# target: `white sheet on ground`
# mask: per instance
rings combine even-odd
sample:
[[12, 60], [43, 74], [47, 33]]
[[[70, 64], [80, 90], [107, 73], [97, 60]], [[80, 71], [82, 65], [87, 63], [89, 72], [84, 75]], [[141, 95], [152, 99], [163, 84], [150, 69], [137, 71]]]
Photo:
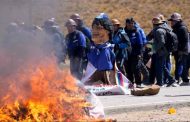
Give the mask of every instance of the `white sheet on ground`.
[[89, 93], [91, 94], [87, 95], [87, 99], [86, 97], [87, 102], [91, 103], [93, 105], [90, 107], [88, 107], [89, 113], [89, 115], [95, 118], [105, 118], [104, 108], [101, 102], [97, 96], [93, 93]]
[[[100, 85], [98, 86], [99, 85], [94, 86], [96, 85], [92, 86], [85, 86], [85, 88], [89, 90], [91, 92], [96, 94], [97, 95], [124, 95], [131, 94], [130, 90], [129, 86], [130, 88], [130, 83], [128, 79], [122, 74], [122, 78], [124, 83], [122, 84], [125, 86], [121, 86], [119, 83], [119, 81], [117, 81], [118, 78], [116, 78], [116, 80], [117, 85], [103, 85], [105, 86]], [[90, 63], [88, 63], [86, 71], [84, 75], [84, 76], [81, 81], [83, 84], [87, 81], [89, 80], [89, 79], [93, 74], [96, 70], [96, 68]], [[121, 71], [118, 71], [118, 69], [116, 66], [115, 77], [119, 76], [116, 74]]]
[[130, 90], [125, 87], [124, 87], [117, 85], [108, 85], [104, 86], [85, 86], [86, 89], [95, 94], [99, 96], [108, 95], [124, 95], [131, 94]]

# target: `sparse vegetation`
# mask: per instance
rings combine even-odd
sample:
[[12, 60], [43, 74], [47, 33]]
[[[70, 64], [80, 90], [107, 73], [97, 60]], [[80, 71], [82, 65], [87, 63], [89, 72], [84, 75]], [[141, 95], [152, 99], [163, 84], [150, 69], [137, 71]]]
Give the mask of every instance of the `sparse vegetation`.
[[126, 18], [129, 17], [134, 17], [136, 21], [140, 23], [140, 24], [145, 30], [145, 32], [149, 32], [151, 29], [152, 25], [151, 23], [152, 17], [160, 13], [164, 14], [167, 19], [173, 12], [177, 12], [181, 13], [184, 20], [188, 25], [189, 28], [190, 26], [190, 20], [189, 16], [190, 6], [190, 1], [188, 0], [64, 0], [60, 0], [59, 9], [59, 13], [57, 14], [57, 18], [59, 22], [63, 23], [63, 20], [67, 19], [72, 13], [79, 13], [84, 19], [87, 25], [90, 26], [93, 19], [97, 14], [101, 12], [105, 12], [112, 18], [117, 18], [124, 24]]

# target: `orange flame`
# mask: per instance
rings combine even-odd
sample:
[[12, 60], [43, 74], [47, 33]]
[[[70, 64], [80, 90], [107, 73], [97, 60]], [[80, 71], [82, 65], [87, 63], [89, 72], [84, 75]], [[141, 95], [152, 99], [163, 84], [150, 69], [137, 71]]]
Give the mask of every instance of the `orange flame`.
[[[76, 85], [76, 81], [70, 74], [68, 70], [61, 71], [57, 68], [56, 63], [49, 59], [45, 61], [45, 63], [49, 65], [44, 65], [44, 61], [38, 63], [40, 64], [36, 66], [26, 65], [29, 67], [20, 68], [16, 74], [12, 74], [4, 79], [3, 80], [8, 83], [7, 88], [4, 92], [6, 92], [1, 96], [0, 109], [0, 121], [35, 121], [39, 122], [48, 121], [68, 121], [87, 120], [88, 118], [85, 112], [84, 107], [88, 106], [84, 99], [85, 93], [80, 89]], [[0, 88], [4, 86], [1, 84]]]

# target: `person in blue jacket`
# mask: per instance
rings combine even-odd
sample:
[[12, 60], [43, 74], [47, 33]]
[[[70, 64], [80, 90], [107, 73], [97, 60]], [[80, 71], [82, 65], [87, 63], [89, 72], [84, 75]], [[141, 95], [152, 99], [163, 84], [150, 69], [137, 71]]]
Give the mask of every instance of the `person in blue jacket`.
[[112, 19], [112, 21], [114, 28], [113, 38], [111, 42], [113, 45], [114, 43], [114, 52], [116, 56], [116, 63], [119, 70], [126, 76], [126, 72], [125, 68], [126, 66], [126, 62], [128, 58], [128, 52], [132, 51], [131, 50], [131, 44], [128, 36], [125, 32], [124, 28], [121, 27], [119, 20], [116, 19]]
[[110, 42], [109, 42], [112, 38], [113, 27], [111, 21], [100, 14], [100, 15], [96, 17], [93, 21], [92, 26], [92, 32], [93, 34], [92, 39], [94, 44], [92, 45], [87, 55], [88, 59], [89, 62], [97, 69], [93, 75], [91, 76], [90, 80], [85, 83], [86, 85], [90, 85], [94, 84], [99, 81], [101, 81], [101, 84], [106, 84], [108, 85], [113, 84], [112, 81], [115, 78], [110, 78], [111, 76], [111, 72], [112, 72], [114, 68], [115, 56], [113, 51], [112, 50], [113, 48]]
[[65, 26], [67, 27], [68, 33], [66, 36], [67, 53], [70, 61], [70, 70], [72, 75], [78, 79], [81, 80], [81, 79], [83, 75], [83, 59], [86, 55], [85, 50], [86, 46], [86, 42], [84, 34], [76, 29], [76, 22], [74, 20], [70, 19], [66, 22]]
[[[77, 24], [76, 29], [80, 31], [85, 35], [86, 41], [86, 51], [87, 53], [92, 42], [91, 39], [92, 41], [92, 33], [90, 29], [90, 28], [87, 27], [84, 23], [84, 22], [78, 13], [75, 13], [71, 15], [70, 18], [74, 20], [76, 23]], [[86, 56], [85, 58], [84, 56], [83, 63], [83, 68], [86, 69], [88, 61]]]
[[[145, 42], [143, 37], [142, 36], [142, 31], [140, 31], [139, 27], [134, 23], [136, 23], [133, 18], [127, 18], [126, 21], [125, 31], [129, 37], [131, 44], [132, 48], [131, 55], [130, 53], [126, 69], [127, 71], [127, 76], [131, 82], [135, 83], [140, 86], [141, 84], [141, 75], [140, 66], [142, 63], [141, 59], [142, 61], [143, 47]], [[145, 37], [146, 39], [146, 36]]]

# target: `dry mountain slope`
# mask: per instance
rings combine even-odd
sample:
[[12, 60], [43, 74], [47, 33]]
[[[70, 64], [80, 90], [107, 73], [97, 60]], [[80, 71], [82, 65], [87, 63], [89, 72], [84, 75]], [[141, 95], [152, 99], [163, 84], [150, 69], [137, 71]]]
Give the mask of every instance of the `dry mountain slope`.
[[69, 15], [76, 12], [82, 15], [86, 23], [86, 24], [90, 26], [93, 19], [98, 13], [102, 12], [106, 12], [112, 18], [117, 18], [124, 23], [125, 18], [128, 17], [134, 17], [140, 24], [145, 30], [147, 33], [151, 28], [151, 21], [152, 17], [159, 13], [163, 14], [167, 17], [169, 17], [171, 13], [176, 12], [177, 12], [181, 13], [183, 18], [190, 28], [190, 20], [189, 16], [190, 4], [190, 0], [70, 0], [64, 1], [60, 0], [59, 9], [59, 11], [57, 15], [58, 20], [61, 22], [69, 17]]

